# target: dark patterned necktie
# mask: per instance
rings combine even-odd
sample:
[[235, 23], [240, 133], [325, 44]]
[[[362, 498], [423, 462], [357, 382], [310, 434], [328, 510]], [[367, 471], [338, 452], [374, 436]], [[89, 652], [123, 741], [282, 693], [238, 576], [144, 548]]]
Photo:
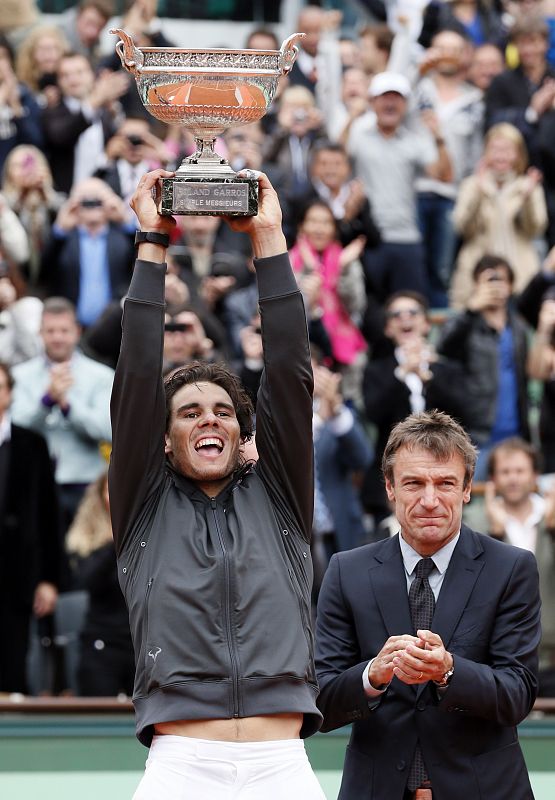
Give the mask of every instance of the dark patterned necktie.
[[[416, 575], [410, 587], [409, 596], [409, 603], [414, 632], [421, 629], [430, 630], [435, 607], [435, 598], [427, 578], [436, 565], [431, 558], [423, 558], [416, 565]], [[410, 769], [407, 787], [411, 791], [430, 783], [428, 777], [420, 745], [418, 742], [415, 753]]]

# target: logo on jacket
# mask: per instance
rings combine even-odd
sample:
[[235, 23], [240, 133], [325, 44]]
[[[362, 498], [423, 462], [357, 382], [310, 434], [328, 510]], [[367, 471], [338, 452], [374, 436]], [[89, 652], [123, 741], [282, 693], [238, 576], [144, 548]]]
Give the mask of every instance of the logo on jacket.
[[148, 653], [148, 657], [152, 658], [154, 662], [156, 661], [157, 657], [161, 652], [161, 648], [159, 647], [153, 647]]

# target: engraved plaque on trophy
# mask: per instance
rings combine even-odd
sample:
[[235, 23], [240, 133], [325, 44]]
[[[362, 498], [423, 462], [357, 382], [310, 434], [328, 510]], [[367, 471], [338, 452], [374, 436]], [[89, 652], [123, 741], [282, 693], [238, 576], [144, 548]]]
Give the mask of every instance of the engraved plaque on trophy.
[[142, 103], [153, 116], [167, 123], [179, 123], [190, 129], [196, 141], [196, 152], [182, 161], [174, 177], [163, 179], [159, 213], [166, 215], [208, 215], [253, 216], [258, 211], [258, 183], [255, 178], [238, 177], [227, 161], [214, 150], [215, 139], [228, 128], [257, 121], [265, 114], [275, 94], [279, 78], [291, 70], [298, 53], [297, 42], [305, 36], [298, 32], [284, 41], [280, 49], [263, 51], [222, 49], [136, 48], [131, 36], [121, 29], [111, 29], [120, 39], [115, 47], [125, 69], [134, 75]]

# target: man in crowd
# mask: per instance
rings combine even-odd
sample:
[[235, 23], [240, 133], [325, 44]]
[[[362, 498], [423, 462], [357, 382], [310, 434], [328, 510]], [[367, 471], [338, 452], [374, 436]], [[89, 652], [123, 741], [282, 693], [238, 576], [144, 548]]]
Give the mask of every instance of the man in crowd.
[[50, 297], [44, 303], [41, 327], [44, 354], [16, 366], [13, 371], [15, 382], [12, 410], [13, 422], [31, 428], [45, 437], [56, 468], [56, 482], [59, 488], [64, 532], [69, 525], [88, 484], [95, 480], [106, 467], [100, 451], [100, 444], [111, 439], [109, 412], [109, 400], [113, 377], [113, 370], [85, 356], [77, 348], [80, 332], [73, 305], [64, 298]]
[[488, 532], [491, 536], [534, 553], [540, 574], [540, 592], [542, 599], [542, 636], [540, 650], [540, 695], [553, 697], [555, 693], [555, 494], [552, 489], [544, 498], [538, 492], [537, 483], [540, 470], [538, 454], [533, 445], [515, 436], [494, 446], [489, 459], [489, 479], [486, 485], [484, 510]]
[[462, 391], [467, 409], [467, 428], [474, 442], [480, 449], [475, 477], [482, 481], [486, 478], [488, 453], [492, 446], [503, 439], [517, 434], [529, 439], [526, 360], [528, 347], [526, 326], [510, 305], [514, 276], [512, 268], [506, 260], [500, 257], [486, 255], [479, 260], [473, 272], [473, 291], [466, 310], [447, 320], [441, 333], [437, 349], [440, 354], [459, 363], [464, 372]]
[[390, 296], [384, 305], [385, 317], [384, 336], [393, 348], [392, 352], [370, 360], [366, 366], [363, 383], [363, 395], [366, 418], [377, 428], [376, 456], [366, 473], [362, 489], [362, 497], [365, 509], [379, 521], [386, 517], [390, 512], [381, 473], [381, 459], [392, 427], [411, 413], [437, 408], [462, 419], [465, 411], [465, 398], [459, 387], [463, 377], [461, 368], [455, 362], [439, 357], [428, 337], [431, 329], [426, 299], [418, 293], [400, 291]]
[[26, 661], [31, 615], [41, 618], [51, 614], [56, 606], [62, 546], [59, 531], [58, 505], [52, 465], [44, 438], [35, 432], [13, 423], [10, 411], [13, 383], [12, 375], [6, 365], [0, 364], [0, 623], [4, 644], [0, 651], [0, 692], [27, 692]]
[[111, 510], [121, 587], [126, 597], [137, 664], [134, 696], [138, 738], [151, 749], [147, 769], [134, 800], [176, 797], [184, 793], [212, 798], [283, 797], [324, 798], [299, 739], [316, 731], [320, 722], [310, 628], [311, 559], [309, 550], [313, 508], [312, 381], [303, 301], [288, 261], [277, 195], [264, 174], [245, 174], [259, 179], [260, 204], [258, 215], [229, 222], [251, 237], [258, 281], [265, 366], [257, 402], [257, 464], [241, 463], [240, 445], [252, 435], [252, 405], [235, 377], [224, 368], [198, 363], [176, 371], [162, 384], [165, 252], [174, 220], [158, 215], [151, 192], [160, 178], [172, 175], [159, 169], [142, 178], [132, 203], [140, 223], [138, 257], [124, 310], [122, 347], [112, 395], [113, 446], [110, 473]]
[[464, 429], [445, 413], [434, 411], [411, 415], [393, 429], [382, 460], [387, 493], [399, 522], [400, 533], [383, 541], [333, 556], [323, 582], [318, 608], [316, 662], [320, 689], [319, 705], [324, 715], [323, 731], [354, 723], [343, 773], [340, 800], [356, 800], [371, 793], [373, 800], [429, 800], [433, 797], [466, 800], [470, 797], [530, 799], [532, 792], [516, 728], [532, 709], [537, 691], [537, 650], [540, 638], [540, 602], [537, 567], [531, 552], [500, 543], [461, 524], [463, 504], [469, 502], [476, 451]]
[[87, 178], [75, 186], [67, 202], [61, 207], [52, 230], [52, 236], [42, 258], [40, 280], [46, 286], [49, 295], [67, 297], [76, 307], [78, 320], [81, 325], [88, 326], [96, 322], [108, 304], [113, 300], [118, 300], [126, 293], [131, 275], [133, 249], [130, 236], [124, 230], [125, 206], [119, 197], [100, 178]]
[[124, 94], [128, 87], [128, 76], [121, 72], [105, 72], [96, 78], [89, 62], [85, 56], [78, 53], [64, 54], [59, 62], [57, 75], [61, 98], [58, 104], [43, 109], [42, 122], [46, 147], [56, 189], [69, 193], [73, 185], [92, 175], [97, 167], [103, 153], [105, 144], [114, 133], [116, 124], [114, 102]]
[[427, 116], [425, 121], [430, 131], [415, 132], [404, 126], [411, 85], [403, 75], [386, 72], [375, 75], [369, 87], [376, 118], [375, 123], [371, 128], [352, 130], [347, 147], [354, 160], [354, 174], [361, 179], [373, 209], [376, 222], [383, 242], [366, 255], [364, 264], [369, 288], [382, 302], [391, 292], [410, 289], [427, 295], [427, 284], [421, 235], [418, 226], [414, 180], [421, 171], [437, 181], [452, 181], [452, 169], [449, 157], [435, 117]]
[[438, 122], [440, 135], [444, 136], [453, 169], [452, 182], [442, 181], [426, 175], [417, 178], [418, 206], [419, 221], [424, 244], [429, 289], [428, 300], [433, 307], [444, 307], [448, 305], [447, 293], [456, 250], [456, 236], [452, 221], [452, 214], [460, 182], [473, 172], [483, 150], [483, 108], [481, 91], [469, 85], [465, 79], [466, 58], [469, 44], [463, 36], [455, 31], [442, 30], [433, 37], [431, 47], [427, 54], [428, 58], [433, 60], [433, 67], [419, 83], [415, 91], [416, 106], [425, 114], [434, 114]]
[[108, 0], [80, 0], [77, 7], [68, 11], [62, 21], [62, 29], [68, 40], [71, 50], [84, 56], [93, 67], [97, 67], [100, 56], [100, 36], [113, 13], [113, 3]]

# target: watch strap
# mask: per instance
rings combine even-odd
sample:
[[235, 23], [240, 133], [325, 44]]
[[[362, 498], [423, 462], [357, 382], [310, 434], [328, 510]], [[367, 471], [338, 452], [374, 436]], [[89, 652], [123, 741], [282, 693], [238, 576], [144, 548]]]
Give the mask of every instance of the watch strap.
[[146, 242], [167, 248], [169, 245], [169, 235], [165, 233], [146, 231], [136, 231], [134, 243], [137, 246], [142, 243]]

